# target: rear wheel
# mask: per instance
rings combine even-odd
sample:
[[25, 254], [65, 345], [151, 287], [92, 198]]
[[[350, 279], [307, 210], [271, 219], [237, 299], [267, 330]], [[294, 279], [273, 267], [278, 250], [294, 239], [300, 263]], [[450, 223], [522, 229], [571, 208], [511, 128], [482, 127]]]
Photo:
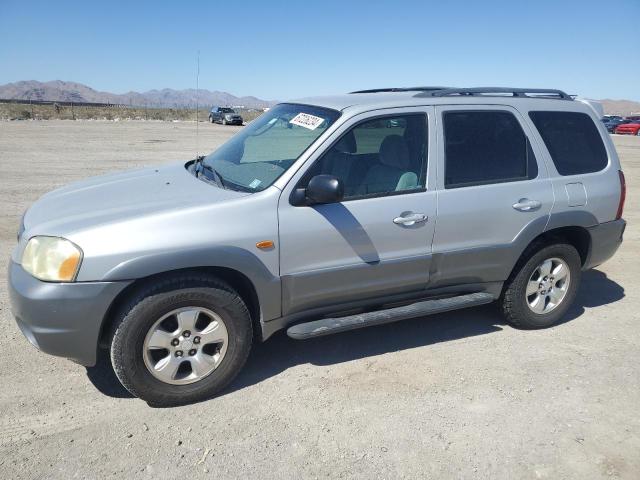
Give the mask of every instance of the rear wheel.
[[559, 243], [534, 250], [525, 261], [521, 262], [507, 282], [501, 301], [502, 310], [507, 320], [515, 326], [527, 329], [544, 328], [553, 325], [562, 318], [575, 299], [581, 276], [581, 259], [576, 249], [571, 245]]
[[226, 284], [208, 276], [188, 275], [167, 280], [159, 284], [149, 286], [133, 298], [122, 314], [111, 345], [111, 358], [115, 373], [125, 388], [135, 395], [153, 405], [168, 406], [199, 401], [210, 397], [225, 387], [237, 374], [244, 364], [251, 348], [252, 338], [252, 326], [249, 312], [241, 297]]

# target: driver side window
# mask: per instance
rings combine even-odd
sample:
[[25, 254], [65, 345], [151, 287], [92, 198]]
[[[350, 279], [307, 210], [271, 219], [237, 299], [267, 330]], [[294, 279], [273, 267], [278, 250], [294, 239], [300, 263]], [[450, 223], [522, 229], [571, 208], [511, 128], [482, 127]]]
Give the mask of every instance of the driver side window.
[[425, 114], [408, 114], [403, 115], [379, 117], [365, 121], [351, 128], [326, 152], [316, 162], [305, 176], [301, 186], [305, 186], [313, 176], [321, 174], [330, 174], [342, 180], [345, 191], [345, 200], [411, 192], [425, 189], [427, 157], [427, 123]]

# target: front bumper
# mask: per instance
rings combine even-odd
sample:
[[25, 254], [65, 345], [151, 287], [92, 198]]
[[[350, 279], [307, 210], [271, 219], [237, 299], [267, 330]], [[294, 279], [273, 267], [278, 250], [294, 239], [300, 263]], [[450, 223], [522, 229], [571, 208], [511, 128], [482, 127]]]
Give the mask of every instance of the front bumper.
[[103, 320], [113, 300], [130, 282], [93, 282], [55, 283], [43, 282], [31, 276], [17, 263], [10, 261], [8, 279], [12, 311], [18, 325], [22, 332], [32, 344], [45, 353], [68, 358], [85, 366], [95, 366], [99, 335]]
[[626, 221], [622, 219], [603, 223], [588, 229], [591, 239], [591, 246], [588, 257], [583, 268], [587, 269], [595, 267], [603, 263], [615, 254], [622, 242], [624, 233], [626, 226]]

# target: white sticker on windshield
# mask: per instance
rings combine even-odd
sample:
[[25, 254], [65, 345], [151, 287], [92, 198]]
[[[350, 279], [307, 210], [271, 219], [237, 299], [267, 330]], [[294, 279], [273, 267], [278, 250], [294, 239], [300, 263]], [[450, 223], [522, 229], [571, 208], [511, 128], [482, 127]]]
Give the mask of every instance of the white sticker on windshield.
[[261, 183], [261, 180], [257, 179], [254, 179], [249, 185], [250, 188], [254, 189], [258, 187]]
[[292, 119], [291, 119], [289, 123], [295, 125], [303, 127], [312, 130], [314, 130], [324, 122], [324, 119], [310, 114], [304, 113], [299, 113]]

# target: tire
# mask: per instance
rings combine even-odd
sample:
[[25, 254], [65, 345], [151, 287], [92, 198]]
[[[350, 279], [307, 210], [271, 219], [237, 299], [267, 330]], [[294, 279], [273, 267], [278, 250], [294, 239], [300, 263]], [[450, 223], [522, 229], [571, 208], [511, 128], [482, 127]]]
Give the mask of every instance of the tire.
[[[505, 284], [505, 288], [500, 299], [501, 309], [507, 321], [516, 327], [526, 329], [536, 329], [550, 327], [559, 321], [565, 314], [575, 299], [579, 287], [581, 276], [581, 259], [576, 249], [571, 245], [563, 243], [557, 243], [530, 249], [529, 253], [524, 255]], [[555, 271], [560, 278], [560, 271], [566, 267], [568, 271], [568, 280], [564, 283], [553, 275]], [[549, 265], [545, 261], [551, 261], [551, 275], [543, 276]], [[528, 295], [526, 287], [535, 288], [536, 283], [538, 290]], [[552, 299], [559, 299], [556, 304]]]
[[223, 117], [222, 121], [222, 125], [225, 125], [226, 127], [227, 123], [226, 119], [224, 119]]
[[636, 132], [636, 136], [640, 136], [640, 129]]
[[209, 116], [209, 119], [210, 123], [213, 123], [211, 124], [215, 123], [213, 117], [211, 116]]
[[[251, 349], [253, 333], [252, 323], [249, 312], [242, 298], [226, 283], [205, 275], [191, 274], [173, 277], [142, 288], [121, 311], [111, 345], [111, 360], [115, 373], [122, 384], [129, 392], [155, 406], [164, 407], [196, 402], [212, 397], [230, 383], [243, 367]], [[193, 320], [193, 333], [189, 335], [191, 346], [187, 346], [186, 330], [176, 338], [176, 333], [165, 333], [165, 324], [176, 321], [177, 331], [183, 331], [176, 312], [191, 314], [194, 309], [200, 311]], [[157, 353], [173, 366], [179, 362], [179, 367], [173, 378], [166, 377], [169, 382], [160, 380], [157, 373], [151, 373], [152, 367], [146, 364], [158, 366], [151, 357]], [[172, 335], [170, 342], [179, 342], [176, 347], [172, 345], [167, 349], [156, 350], [148, 346], [148, 340], [153, 338], [151, 333], [161, 329], [163, 334]], [[219, 344], [206, 344], [206, 331], [213, 322], [215, 331], [226, 333], [226, 339]], [[192, 365], [201, 364], [195, 359], [206, 359], [206, 368], [214, 368], [200, 378], [195, 369], [188, 373]], [[210, 313], [216, 317], [200, 332], [198, 322], [208, 323]], [[199, 332], [204, 340], [201, 345], [195, 345]], [[185, 348], [178, 359], [178, 351], [173, 349], [182, 348], [183, 344]], [[170, 325], [168, 330], [173, 330], [174, 326]], [[159, 320], [166, 317], [163, 323]]]

